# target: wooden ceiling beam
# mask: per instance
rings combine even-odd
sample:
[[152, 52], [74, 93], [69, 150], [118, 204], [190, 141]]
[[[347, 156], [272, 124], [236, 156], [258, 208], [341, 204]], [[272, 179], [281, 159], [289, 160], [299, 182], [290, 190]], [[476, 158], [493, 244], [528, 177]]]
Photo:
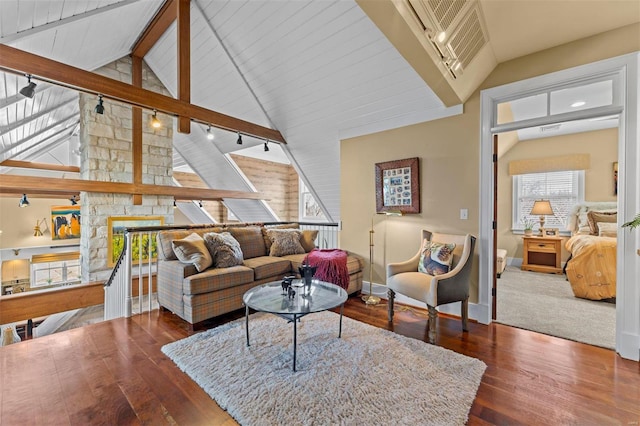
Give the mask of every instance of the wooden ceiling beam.
[[177, 0], [166, 0], [154, 17], [149, 23], [138, 38], [131, 49], [131, 54], [142, 59], [177, 18], [178, 9], [177, 4]]
[[[190, 51], [190, 0], [178, 0], [177, 15], [177, 73], [178, 99], [184, 102], [190, 103], [191, 84]], [[179, 116], [177, 126], [178, 132], [188, 134], [191, 128], [191, 122], [188, 116]]]
[[253, 199], [260, 200], [265, 198], [259, 193], [228, 190], [222, 190], [143, 184], [83, 180], [79, 179], [51, 178], [44, 179], [40, 177], [11, 175], [3, 175], [0, 181], [0, 193], [26, 194], [35, 193], [61, 193], [70, 194], [84, 191], [89, 192], [127, 194], [132, 195], [139, 194], [161, 196], [171, 196], [177, 199], [188, 200], [211, 200], [220, 201], [224, 199]]
[[8, 159], [0, 162], [0, 166], [8, 167], [33, 169], [44, 170], [67, 172], [80, 173], [80, 168], [76, 166], [70, 166], [54, 164], [40, 163], [26, 161], [14, 160]]
[[211, 126], [275, 142], [286, 144], [286, 140], [279, 131], [217, 112], [195, 105], [106, 77], [5, 45], [0, 44], [0, 67], [15, 72], [31, 74], [34, 78], [58, 83], [64, 86], [90, 93], [101, 94], [105, 97], [143, 108], [154, 109], [175, 116], [185, 116], [200, 122], [210, 124]]

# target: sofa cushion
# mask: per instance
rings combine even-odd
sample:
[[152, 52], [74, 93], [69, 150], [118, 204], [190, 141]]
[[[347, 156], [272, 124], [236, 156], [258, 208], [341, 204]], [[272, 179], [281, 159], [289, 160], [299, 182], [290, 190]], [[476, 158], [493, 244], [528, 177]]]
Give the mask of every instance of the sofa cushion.
[[181, 262], [193, 264], [200, 273], [209, 267], [214, 263], [208, 249], [202, 237], [195, 233], [193, 233], [183, 239], [175, 240], [171, 243], [176, 256]]
[[158, 256], [159, 260], [178, 260], [173, 250], [172, 241], [178, 239], [182, 239], [193, 233], [196, 233], [201, 236], [208, 232], [223, 232], [223, 227], [208, 227], [210, 228], [205, 228], [190, 230], [165, 230], [158, 232], [156, 237], [158, 250]]
[[422, 245], [420, 259], [418, 265], [418, 271], [424, 273], [434, 276], [444, 274], [450, 270], [453, 259], [453, 252], [456, 246], [454, 243], [443, 243], [432, 241], [425, 239]]
[[297, 230], [299, 229], [299, 225], [295, 223], [288, 224], [274, 225], [270, 225], [267, 227], [262, 227], [261, 229], [263, 237], [265, 244], [266, 251], [269, 252], [272, 244], [271, 240], [267, 233], [268, 230], [273, 229], [292, 229]]
[[269, 254], [271, 256], [283, 256], [293, 254], [297, 254], [306, 253], [300, 242], [301, 231], [296, 230], [285, 230], [271, 229], [266, 232], [272, 242]]
[[243, 264], [243, 254], [238, 241], [228, 232], [223, 232], [221, 233], [208, 233], [204, 234], [204, 241], [213, 258], [213, 265], [217, 268], [225, 268]]
[[246, 227], [230, 227], [228, 230], [231, 234], [239, 243], [245, 260], [248, 259], [261, 256], [266, 256], [267, 254], [262, 234], [261, 227], [257, 226], [248, 226]]
[[252, 282], [254, 278], [254, 273], [252, 269], [241, 265], [225, 268], [210, 268], [203, 272], [187, 277], [182, 281], [183, 291], [185, 295], [201, 294], [220, 290], [246, 283]]
[[287, 259], [278, 257], [264, 256], [244, 260], [244, 265], [254, 270], [254, 279], [259, 280], [271, 277], [280, 277], [290, 272], [291, 270], [291, 262]]
[[300, 238], [300, 242], [302, 246], [307, 253], [316, 248], [315, 241], [318, 235], [319, 230], [303, 230]]

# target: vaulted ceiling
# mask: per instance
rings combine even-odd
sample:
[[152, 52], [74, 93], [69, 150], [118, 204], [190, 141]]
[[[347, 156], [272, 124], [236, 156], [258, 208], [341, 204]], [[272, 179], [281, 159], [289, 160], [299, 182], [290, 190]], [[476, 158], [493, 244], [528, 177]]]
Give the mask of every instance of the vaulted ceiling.
[[[380, 131], [459, 113], [462, 107], [443, 102], [429, 86], [423, 72], [400, 52], [380, 28], [385, 27], [359, 1], [191, 0], [191, 103], [280, 131], [288, 143], [282, 147], [294, 166], [316, 194], [330, 220], [340, 219], [340, 192], [339, 141], [344, 138]], [[136, 40], [164, 2], [145, 0], [107, 0], [85, 1], [57, 0], [0, 0], [0, 43], [91, 71], [129, 54]], [[479, 5], [486, 29], [493, 64], [640, 20], [640, 10], [636, 1], [577, 1], [573, 2], [529, 1], [513, 2], [481, 0]], [[78, 121], [77, 93], [39, 82], [34, 99], [23, 98], [18, 92], [26, 83], [25, 77], [5, 72], [0, 74], [0, 160], [15, 159], [73, 164], [77, 142], [73, 137]], [[223, 154], [235, 151], [237, 134], [217, 129], [214, 144], [205, 138], [205, 126], [193, 123], [190, 134], [174, 133], [175, 163], [187, 163], [212, 188], [240, 190], [250, 189]], [[176, 27], [173, 23], [143, 59], [173, 95], [177, 95], [177, 70]], [[236, 200], [228, 202], [240, 220], [273, 220], [270, 211], [260, 202]], [[265, 141], [246, 137], [244, 146], [261, 144]], [[66, 144], [67, 150], [55, 148]]]

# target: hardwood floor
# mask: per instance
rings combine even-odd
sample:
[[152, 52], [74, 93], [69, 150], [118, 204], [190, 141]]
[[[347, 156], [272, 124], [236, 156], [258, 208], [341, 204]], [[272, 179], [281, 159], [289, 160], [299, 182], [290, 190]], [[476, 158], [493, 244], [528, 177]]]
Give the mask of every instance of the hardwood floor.
[[[149, 313], [92, 325], [0, 348], [0, 425], [125, 424], [234, 425], [235, 421], [159, 351], [163, 345], [192, 334], [185, 323], [171, 313], [156, 310]], [[459, 319], [442, 316], [438, 320], [437, 345], [483, 360], [488, 365], [469, 416], [469, 425], [504, 424], [525, 424], [638, 425], [640, 420], [640, 363], [623, 360], [612, 351], [497, 324], [489, 326], [471, 323], [469, 333], [462, 333]], [[393, 324], [386, 321], [386, 305], [366, 306], [357, 298], [351, 298], [344, 307], [346, 316], [411, 337], [425, 340], [426, 311], [397, 309]], [[209, 328], [242, 316], [242, 310], [207, 323]], [[428, 391], [428, 389], [407, 389], [408, 393]]]

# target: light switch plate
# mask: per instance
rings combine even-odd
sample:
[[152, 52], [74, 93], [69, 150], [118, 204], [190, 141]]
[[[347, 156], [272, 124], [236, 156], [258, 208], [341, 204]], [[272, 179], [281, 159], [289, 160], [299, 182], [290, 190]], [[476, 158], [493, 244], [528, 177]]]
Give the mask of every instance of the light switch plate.
[[468, 218], [468, 209], [460, 209], [460, 219], [463, 220], [467, 220]]

